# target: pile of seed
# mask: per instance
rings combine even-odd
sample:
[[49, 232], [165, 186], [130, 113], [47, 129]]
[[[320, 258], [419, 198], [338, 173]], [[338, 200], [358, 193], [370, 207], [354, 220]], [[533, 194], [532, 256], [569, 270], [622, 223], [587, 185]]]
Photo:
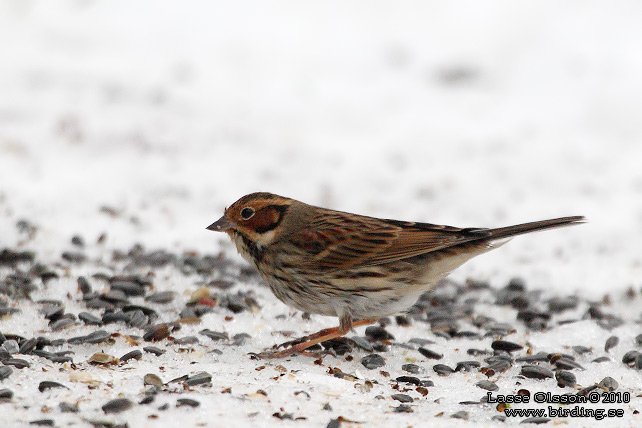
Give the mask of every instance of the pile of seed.
[[[197, 335], [181, 335], [183, 325], [197, 323], [204, 314], [215, 312], [231, 317], [245, 311], [260, 313], [262, 304], [253, 291], [238, 291], [238, 283], [260, 282], [254, 270], [221, 255], [177, 254], [162, 250], [149, 251], [139, 244], [126, 251], [112, 251], [107, 271], [103, 260], [93, 260], [87, 255], [85, 240], [76, 235], [71, 241], [71, 249], [60, 254], [60, 260], [49, 264], [39, 261], [37, 253], [8, 248], [0, 249], [0, 319], [8, 320], [27, 308], [47, 322], [48, 332], [23, 336], [0, 326], [0, 410], [13, 401], [12, 380], [16, 371], [39, 365], [43, 362], [74, 368], [83, 364], [99, 365], [107, 369], [133, 363], [145, 355], [158, 356], [181, 347], [217, 343], [233, 346], [251, 345], [252, 331], [230, 336], [225, 332], [202, 328]], [[576, 375], [588, 363], [618, 362], [636, 373], [642, 369], [642, 333], [632, 343], [620, 344], [617, 335], [611, 335], [606, 342], [588, 347], [570, 343], [564, 349], [534, 350], [526, 343], [511, 341], [514, 332], [543, 332], [583, 320], [590, 320], [609, 332], [628, 321], [610, 312], [608, 299], [593, 302], [576, 296], [542, 298], [542, 292], [529, 290], [523, 280], [515, 279], [504, 287], [495, 289], [486, 283], [472, 281], [462, 284], [446, 280], [433, 290], [423, 295], [407, 314], [381, 319], [377, 325], [367, 327], [364, 334], [329, 341], [309, 349], [319, 355], [316, 365], [322, 369], [331, 357], [358, 361], [368, 374], [372, 370], [389, 385], [389, 396], [396, 404], [390, 410], [399, 413], [412, 413], [435, 385], [430, 376], [446, 377], [458, 373], [482, 373], [487, 379], [476, 382], [481, 399], [459, 403], [465, 408], [449, 416], [468, 420], [470, 405], [487, 406], [485, 393], [501, 391], [496, 381], [516, 366], [520, 383], [550, 380], [564, 394], [586, 395], [593, 391], [616, 391], [620, 385], [611, 377], [595, 378], [591, 384], [579, 386]], [[212, 384], [212, 375], [200, 370], [166, 381], [151, 373], [139, 374], [146, 391], [137, 402], [117, 396], [121, 391], [114, 391], [114, 399], [99, 405], [104, 414], [120, 413], [151, 404], [159, 394], [170, 394], [178, 387], [191, 390]], [[184, 303], [176, 304], [177, 291], [156, 291], [154, 274], [160, 270], [178, 272], [196, 289]], [[98, 351], [83, 361], [76, 359], [76, 351], [89, 344], [104, 344], [125, 337], [132, 350], [119, 357]], [[30, 298], [35, 291], [55, 286], [56, 282], [71, 277], [77, 284], [77, 293], [62, 300]], [[480, 345], [466, 350], [469, 358], [450, 365], [442, 364], [444, 346], [459, 339], [475, 339]], [[80, 405], [64, 400], [43, 419], [28, 421], [38, 425], [55, 425], [56, 413], [81, 413]], [[368, 390], [373, 386], [355, 373], [347, 373], [330, 364], [326, 370], [330, 376], [358, 383], [360, 388]], [[513, 322], [495, 319], [481, 309], [489, 305], [510, 308], [517, 312]], [[47, 378], [47, 371], [33, 370], [39, 374], [37, 389], [42, 393], [52, 389], [68, 389], [67, 385]], [[428, 334], [405, 341], [395, 341], [395, 331], [420, 324]], [[400, 367], [388, 367], [387, 353], [405, 351], [411, 360]], [[200, 401], [190, 398], [178, 398], [174, 406], [199, 407]], [[295, 415], [276, 410], [273, 416], [279, 419], [298, 419]], [[70, 312], [65, 308], [70, 300], [80, 304], [82, 311]], [[337, 426], [345, 419], [335, 418], [327, 426]], [[506, 418], [495, 411], [492, 419], [500, 421]], [[521, 386], [519, 394], [531, 394], [527, 386]], [[257, 370], [261, 370], [265, 361], [257, 360]], [[108, 326], [118, 324], [118, 332]], [[85, 329], [83, 334], [72, 333]], [[213, 349], [218, 354], [226, 351]]]

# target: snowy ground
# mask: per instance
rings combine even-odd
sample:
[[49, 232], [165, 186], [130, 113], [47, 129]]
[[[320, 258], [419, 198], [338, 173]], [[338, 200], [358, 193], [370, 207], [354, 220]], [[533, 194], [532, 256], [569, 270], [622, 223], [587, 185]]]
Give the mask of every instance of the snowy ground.
[[[535, 346], [534, 352], [564, 351], [563, 345], [594, 346], [595, 354], [580, 361], [591, 369], [576, 374], [582, 387], [611, 375], [623, 390], [638, 396], [642, 376], [619, 362], [638, 334], [642, 278], [642, 83], [641, 28], [642, 4], [634, 1], [507, 2], [325, 2], [320, 4], [247, 2], [87, 1], [3, 1], [0, 5], [0, 247], [34, 251], [39, 261], [54, 267], [75, 234], [84, 237], [89, 264], [56, 267], [61, 277], [39, 287], [31, 299], [59, 299], [75, 315], [83, 309], [74, 278], [110, 268], [112, 250], [128, 250], [135, 243], [173, 253], [224, 254], [241, 264], [224, 238], [204, 230], [238, 196], [263, 189], [332, 208], [377, 216], [465, 226], [497, 226], [566, 215], [586, 215], [589, 224], [520, 238], [464, 266], [451, 277], [460, 282], [470, 277], [500, 288], [516, 275], [547, 296], [576, 295], [596, 302], [609, 293], [613, 305], [603, 310], [623, 317], [625, 324], [609, 332], [590, 320], [558, 326], [545, 333], [532, 333], [515, 321], [516, 310], [488, 305], [476, 309], [517, 328], [506, 340]], [[367, 426], [442, 424], [514, 424], [519, 421], [491, 422], [489, 410], [471, 406], [469, 422], [449, 417], [461, 409], [460, 401], [477, 400], [486, 392], [474, 386], [483, 374], [458, 373], [441, 379], [430, 370], [434, 362], [396, 347], [382, 354], [394, 379], [409, 358], [417, 358], [435, 384], [426, 397], [414, 393], [413, 413], [393, 413], [389, 386], [378, 370], [366, 370], [359, 362], [365, 351], [353, 350], [354, 362], [326, 357], [322, 367], [303, 357], [281, 363], [288, 373], [277, 381], [280, 363], [251, 361], [247, 354], [286, 339], [275, 332], [290, 329], [298, 335], [332, 325], [336, 320], [315, 316], [304, 322], [269, 294], [268, 290], [251, 281], [241, 281], [233, 291], [254, 291], [262, 310], [233, 315], [218, 307], [197, 326], [183, 327], [181, 338], [205, 329], [252, 335], [244, 346], [219, 348], [203, 340], [188, 353], [169, 343], [165, 354], [106, 369], [85, 365], [87, 358], [102, 349], [118, 358], [133, 348], [121, 338], [107, 348], [95, 344], [75, 353], [73, 361], [101, 384], [95, 390], [70, 380], [70, 369], [30, 355], [31, 367], [14, 371], [0, 386], [14, 391], [11, 403], [0, 403], [0, 415], [9, 426], [50, 417], [59, 425], [85, 426], [81, 418], [59, 413], [57, 402], [79, 400], [82, 415], [132, 426], [173, 426], [180, 417], [186, 426], [279, 425], [324, 426], [339, 415]], [[121, 393], [138, 402], [144, 373], [157, 373], [164, 381], [203, 370], [214, 375], [211, 388], [187, 392], [202, 405], [194, 410], [174, 407], [174, 396], [115, 415], [104, 415], [99, 407]], [[78, 325], [54, 335], [39, 312], [41, 304], [11, 300], [22, 312], [0, 319], [0, 332], [25, 336], [74, 337], [97, 329]], [[400, 343], [417, 336], [434, 340], [445, 364], [454, 366], [470, 347], [490, 349], [491, 339], [447, 341], [434, 337], [424, 323], [402, 328], [393, 324], [387, 328]], [[155, 272], [155, 289], [177, 291], [176, 301], [161, 309], [161, 321], [172, 321], [200, 283], [167, 267]], [[514, 393], [517, 366], [496, 378], [500, 393]], [[608, 363], [591, 363], [612, 334], [620, 337]], [[639, 425], [640, 398], [624, 407], [623, 426]], [[40, 380], [57, 380], [72, 389], [35, 392]], [[355, 383], [326, 374], [329, 366], [360, 377]], [[28, 236], [15, 226], [23, 218], [37, 226], [36, 235]], [[306, 421], [278, 420], [273, 413], [290, 413]], [[120, 324], [104, 326], [111, 333], [132, 333]], [[549, 379], [537, 387], [555, 394], [555, 382]], [[583, 419], [567, 419], [568, 426], [592, 426]], [[587, 304], [568, 316], [582, 319]], [[365, 379], [378, 381], [366, 392]], [[165, 401], [172, 404], [166, 411], [156, 411]], [[333, 411], [320, 410], [329, 401]], [[11, 272], [3, 267], [0, 280]]]

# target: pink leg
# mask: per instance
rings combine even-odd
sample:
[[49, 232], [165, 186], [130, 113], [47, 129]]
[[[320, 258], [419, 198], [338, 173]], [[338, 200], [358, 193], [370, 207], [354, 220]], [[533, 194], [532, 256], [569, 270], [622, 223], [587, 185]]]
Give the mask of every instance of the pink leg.
[[[343, 336], [349, 331], [349, 328], [335, 327], [333, 328], [324, 329], [311, 335], [305, 337], [305, 341], [294, 345], [284, 350], [277, 352], [271, 352], [258, 354], [259, 357], [264, 358], [281, 358], [289, 356], [293, 354], [302, 353], [306, 349], [316, 344]], [[352, 323], [352, 327], [358, 327], [375, 323], [379, 319], [369, 319], [367, 320], [360, 320]]]

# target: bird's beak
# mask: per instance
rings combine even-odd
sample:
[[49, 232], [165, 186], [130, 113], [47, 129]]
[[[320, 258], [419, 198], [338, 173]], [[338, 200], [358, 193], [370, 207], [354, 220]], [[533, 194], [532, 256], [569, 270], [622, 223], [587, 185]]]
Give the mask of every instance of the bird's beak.
[[210, 225], [206, 228], [207, 230], [223, 232], [233, 228], [234, 224], [227, 217], [223, 216], [220, 219]]

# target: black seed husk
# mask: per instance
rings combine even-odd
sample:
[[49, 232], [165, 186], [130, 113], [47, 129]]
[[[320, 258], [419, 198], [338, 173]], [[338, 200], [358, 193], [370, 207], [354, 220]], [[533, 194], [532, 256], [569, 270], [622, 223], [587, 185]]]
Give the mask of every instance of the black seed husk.
[[522, 424], [528, 424], [526, 423], [539, 424], [548, 423], [551, 419], [543, 417], [532, 417], [524, 419], [519, 423]]
[[78, 318], [88, 325], [102, 325], [103, 322], [102, 319], [88, 312], [81, 312], [78, 314]]
[[482, 380], [476, 383], [477, 388], [478, 387], [489, 391], [496, 391], [500, 388], [493, 382], [488, 380]]
[[120, 357], [120, 362], [125, 362], [131, 359], [141, 360], [142, 356], [142, 352], [139, 350], [133, 350]]
[[415, 364], [410, 363], [402, 365], [402, 370], [406, 371], [413, 374], [421, 374], [425, 373], [425, 368], [422, 367]]
[[400, 376], [396, 378], [396, 381], [415, 385], [420, 386], [422, 385], [421, 381], [419, 378], [410, 376]]
[[438, 375], [443, 376], [447, 376], [454, 372], [454, 370], [450, 367], [444, 364], [437, 364], [433, 366], [433, 371], [435, 371]]
[[176, 407], [187, 406], [194, 408], [200, 406], [200, 402], [197, 401], [193, 399], [185, 398], [181, 398], [177, 400], [177, 402]]
[[605, 352], [609, 352], [609, 350], [616, 346], [619, 342], [619, 338], [616, 336], [612, 336], [607, 339], [607, 340], [604, 347]]
[[394, 340], [394, 336], [390, 334], [387, 330], [382, 327], [378, 326], [368, 326], [365, 331], [366, 336], [372, 340], [377, 341], [385, 341]]
[[19, 369], [30, 367], [30, 364], [25, 360], [17, 358], [8, 358], [10, 359], [2, 360], [3, 364], [13, 366]]
[[11, 367], [7, 366], [0, 366], [0, 381], [5, 379], [9, 377], [13, 372], [13, 370]]
[[598, 387], [604, 388], [608, 390], [609, 391], [614, 391], [618, 389], [619, 385], [617, 381], [611, 377], [604, 377], [606, 378], [602, 379], [598, 385]]
[[63, 402], [59, 403], [59, 408], [61, 412], [66, 413], [76, 413], [80, 412], [78, 406], [67, 402]]
[[166, 351], [161, 349], [157, 347], [151, 346], [147, 346], [149, 347], [145, 347], [142, 349], [146, 352], [151, 353], [157, 356], [159, 356], [165, 353]]
[[106, 413], [119, 413], [127, 410], [131, 408], [134, 403], [130, 400], [126, 398], [118, 398], [109, 401], [102, 406], [102, 410]]
[[423, 356], [430, 359], [434, 359], [438, 360], [443, 358], [443, 355], [429, 349], [421, 347], [418, 350]]
[[57, 382], [51, 381], [43, 381], [39, 383], [38, 389], [41, 393], [49, 389], [58, 388], [63, 388], [70, 389], [64, 385]]
[[5, 389], [7, 388], [3, 389], [0, 389], [0, 402], [5, 401], [10, 401], [13, 397], [13, 392], [9, 389]]
[[564, 370], [559, 370], [555, 372], [555, 377], [559, 387], [574, 387], [576, 384], [576, 376], [572, 373], [568, 371]]
[[206, 383], [210, 383], [212, 379], [212, 375], [208, 373], [203, 371], [188, 377], [183, 383], [184, 383], [189, 386], [193, 386]]
[[377, 368], [382, 367], [385, 365], [385, 360], [378, 354], [371, 354], [366, 356], [361, 359], [361, 364], [365, 367], [369, 369], [373, 369]]
[[550, 370], [540, 366], [530, 365], [524, 365], [521, 370], [521, 374], [528, 378], [539, 379], [554, 378], [554, 373]]
[[516, 343], [502, 340], [495, 340], [491, 345], [492, 349], [496, 350], [500, 350], [508, 352], [511, 352], [523, 349], [523, 346]]
[[400, 393], [396, 394], [392, 394], [391, 397], [393, 399], [403, 403], [409, 403], [414, 401], [412, 397], [406, 394], [403, 394]]

